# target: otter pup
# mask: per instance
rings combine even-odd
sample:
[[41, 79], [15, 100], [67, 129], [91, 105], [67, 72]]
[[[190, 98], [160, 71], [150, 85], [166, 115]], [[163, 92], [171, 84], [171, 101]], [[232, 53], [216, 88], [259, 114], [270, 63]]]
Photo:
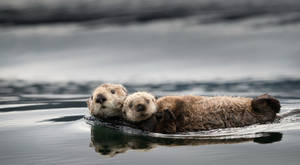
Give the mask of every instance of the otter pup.
[[127, 120], [135, 123], [146, 120], [147, 119], [151, 117], [157, 110], [156, 106], [155, 97], [149, 93], [145, 92], [137, 92], [130, 95], [126, 98], [124, 102], [122, 111], [124, 116]]
[[102, 84], [95, 89], [91, 97], [87, 100], [87, 104], [91, 115], [95, 116], [96, 117], [102, 118], [121, 117], [122, 115], [121, 111], [122, 109], [123, 103], [127, 95], [127, 91], [125, 87], [119, 84]]
[[[221, 128], [240, 127], [260, 123], [273, 122], [280, 110], [280, 104], [278, 100], [269, 95], [265, 94], [253, 99], [251, 98], [235, 97], [219, 96], [215, 97], [195, 96], [168, 96], [160, 98], [156, 101], [148, 95], [144, 94], [134, 94], [133, 96], [126, 99], [122, 110], [125, 118], [129, 121], [134, 123], [139, 127], [144, 130], [153, 132], [164, 133], [189, 132], [194, 131], [203, 131]], [[137, 109], [142, 105], [145, 107], [142, 111]], [[156, 103], [156, 106], [148, 106], [155, 103]], [[149, 103], [145, 101], [149, 99]], [[136, 100], [138, 100], [138, 107]]]

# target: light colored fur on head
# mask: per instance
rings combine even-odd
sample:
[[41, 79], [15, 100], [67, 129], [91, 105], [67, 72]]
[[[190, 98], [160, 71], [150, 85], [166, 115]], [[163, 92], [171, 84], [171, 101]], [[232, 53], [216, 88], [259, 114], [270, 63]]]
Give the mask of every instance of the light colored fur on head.
[[[123, 103], [127, 95], [127, 91], [125, 87], [119, 84], [102, 84], [95, 89], [91, 97], [91, 98], [88, 99], [87, 104], [90, 111], [91, 115], [98, 117], [104, 118], [111, 117], [122, 116], [121, 112]], [[96, 99], [99, 94], [101, 94], [105, 96], [107, 100], [102, 104], [98, 103], [96, 103]]]
[[[130, 95], [126, 98], [124, 102], [122, 111], [124, 116], [123, 117], [129, 121], [133, 122], [137, 122], [142, 121], [148, 119], [151, 115], [157, 111], [156, 105], [156, 101], [155, 97], [151, 94], [146, 92], [137, 92]], [[144, 105], [146, 106], [146, 110], [142, 112], [140, 112], [136, 111], [136, 106], [140, 104]]]

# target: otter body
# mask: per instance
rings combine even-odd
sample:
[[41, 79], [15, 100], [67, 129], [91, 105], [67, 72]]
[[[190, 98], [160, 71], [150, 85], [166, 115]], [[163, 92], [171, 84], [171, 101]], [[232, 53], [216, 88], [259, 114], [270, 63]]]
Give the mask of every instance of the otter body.
[[[135, 100], [149, 100], [155, 102], [156, 102], [156, 107], [150, 106], [148, 102], [143, 103], [139, 101], [138, 105], [145, 105], [145, 111], [138, 111], [134, 107], [129, 109], [125, 104], [123, 108], [124, 117], [131, 122], [133, 122], [139, 127], [144, 130], [153, 132], [164, 133], [189, 132], [196, 131], [204, 131], [214, 129], [223, 128], [240, 127], [254, 124], [272, 122], [275, 120], [276, 116], [280, 109], [280, 105], [279, 101], [266, 94], [253, 99], [252, 98], [234, 97], [219, 96], [217, 97], [193, 96], [169, 96], [163, 97], [155, 101], [152, 99], [146, 99], [148, 95], [142, 95], [143, 99], [139, 99], [139, 97], [132, 97], [129, 102], [133, 105], [135, 105]], [[130, 111], [136, 111], [135, 116], [127, 117]], [[146, 119], [140, 120], [140, 116], [145, 116], [144, 113], [150, 116]], [[153, 112], [151, 116], [149, 114], [149, 112]]]
[[[257, 98], [229, 97], [224, 96], [220, 97], [189, 96], [168, 96], [161, 98], [157, 101], [158, 117], [157, 123], [153, 131], [155, 132], [170, 133], [180, 132], [203, 131], [214, 129], [246, 126], [254, 124], [272, 122], [276, 119], [276, 113], [278, 113], [280, 108], [279, 102], [275, 99], [268, 95], [264, 95]], [[277, 107], [272, 107], [273, 105]]]

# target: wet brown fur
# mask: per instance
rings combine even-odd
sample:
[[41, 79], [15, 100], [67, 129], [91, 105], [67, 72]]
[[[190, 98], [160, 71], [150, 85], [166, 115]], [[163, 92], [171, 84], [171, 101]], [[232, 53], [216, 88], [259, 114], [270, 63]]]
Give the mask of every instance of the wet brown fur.
[[[161, 133], [191, 132], [192, 131], [204, 131], [214, 129], [246, 126], [259, 123], [273, 122], [276, 117], [276, 113], [280, 112], [280, 104], [278, 100], [266, 94], [264, 94], [256, 98], [232, 97], [220, 96], [216, 97], [194, 96], [169, 96], [163, 97], [157, 100], [157, 105], [158, 111], [148, 120], [140, 123], [140, 127], [143, 129]], [[150, 125], [148, 121], [155, 122], [155, 124]]]

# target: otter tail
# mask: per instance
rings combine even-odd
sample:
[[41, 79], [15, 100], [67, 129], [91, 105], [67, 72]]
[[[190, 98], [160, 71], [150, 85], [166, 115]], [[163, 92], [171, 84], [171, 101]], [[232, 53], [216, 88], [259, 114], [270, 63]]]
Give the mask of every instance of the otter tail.
[[263, 95], [257, 97], [253, 99], [252, 103], [251, 107], [252, 106], [254, 112], [260, 114], [266, 114], [264, 113], [272, 111], [276, 114], [280, 112], [280, 110], [281, 106], [279, 101], [273, 97], [267, 94], [263, 94]]

